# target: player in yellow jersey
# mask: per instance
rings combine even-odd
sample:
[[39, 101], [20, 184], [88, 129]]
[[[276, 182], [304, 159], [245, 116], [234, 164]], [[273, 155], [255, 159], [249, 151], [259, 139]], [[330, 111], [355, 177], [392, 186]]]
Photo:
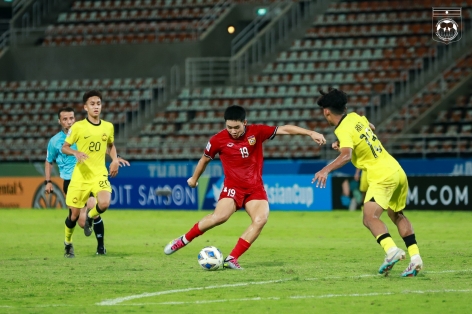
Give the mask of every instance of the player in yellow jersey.
[[[66, 196], [73, 170], [77, 162], [74, 156], [68, 156], [62, 153], [62, 146], [70, 128], [75, 122], [75, 113], [73, 108], [67, 107], [59, 109], [58, 116], [58, 121], [62, 128], [61, 131], [51, 138], [48, 144], [46, 161], [45, 162], [45, 191], [47, 195], [53, 192], [53, 186], [50, 179], [51, 177], [52, 163], [55, 161], [58, 165], [60, 176], [63, 180], [63, 191]], [[104, 240], [105, 232], [104, 223], [100, 216], [94, 217], [93, 227], [97, 242], [97, 255], [103, 255], [107, 253], [104, 245]], [[87, 206], [81, 209], [80, 215], [77, 220], [72, 220], [70, 209], [65, 222], [66, 229], [74, 229], [77, 223], [82, 229], [85, 223], [85, 217], [87, 208], [94, 208], [96, 201], [95, 197], [91, 195], [87, 202]], [[74, 258], [75, 256], [70, 237], [68, 243], [65, 243], [65, 251], [64, 256], [68, 258]], [[119, 157], [120, 166], [130, 166], [129, 162]], [[75, 143], [72, 148], [76, 149]]]
[[[85, 219], [84, 232], [86, 236], [90, 236], [92, 232], [93, 218], [94, 217], [106, 211], [110, 205], [112, 188], [108, 180], [108, 174], [112, 177], [117, 176], [119, 165], [116, 148], [114, 144], [114, 127], [112, 123], [100, 119], [100, 115], [102, 107], [102, 96], [99, 91], [93, 90], [83, 94], [84, 109], [88, 112], [86, 119], [74, 123], [70, 128], [66, 138], [62, 147], [62, 152], [68, 155], [72, 155], [76, 157], [77, 163], [73, 171], [65, 202], [71, 211], [71, 219], [75, 220], [79, 217], [80, 211], [85, 205], [91, 192], [97, 199], [95, 207], [87, 210]], [[109, 154], [112, 159], [110, 166], [110, 171], [108, 172], [105, 165], [105, 156], [107, 153], [107, 148], [109, 148]], [[66, 244], [71, 242], [73, 230], [66, 226]], [[76, 150], [70, 147], [74, 144], [78, 147]]]
[[402, 274], [403, 277], [416, 276], [423, 266], [412, 225], [403, 213], [406, 203], [408, 188], [408, 181], [405, 173], [397, 161], [386, 151], [373, 131], [374, 127], [366, 118], [354, 113], [346, 114], [347, 97], [344, 92], [330, 88], [328, 93], [320, 91], [322, 96], [317, 102], [319, 106], [323, 108], [323, 114], [330, 125], [335, 126], [335, 134], [339, 142], [340, 155], [331, 163], [315, 174], [312, 184], [316, 182], [316, 187], [324, 188], [329, 173], [351, 161], [355, 167], [367, 172], [367, 178], [368, 186], [364, 202], [363, 223], [371, 232], [385, 251], [386, 255], [383, 263], [379, 269], [379, 273], [387, 275], [394, 265], [399, 261], [405, 258], [405, 252], [397, 247], [390, 235], [386, 226], [379, 218], [386, 209], [390, 218], [397, 227], [399, 233], [403, 239], [408, 250], [411, 260], [410, 264]]

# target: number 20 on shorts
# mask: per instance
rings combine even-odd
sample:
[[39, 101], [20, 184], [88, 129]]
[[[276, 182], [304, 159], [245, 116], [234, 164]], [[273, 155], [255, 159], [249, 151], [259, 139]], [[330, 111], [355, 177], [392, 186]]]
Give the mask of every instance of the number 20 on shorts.
[[223, 190], [223, 192], [227, 193], [227, 196], [232, 197], [234, 197], [236, 193], [235, 189], [233, 189], [229, 188], [229, 189], [226, 187], [224, 187]]
[[105, 181], [99, 181], [99, 185], [101, 188], [105, 188], [110, 186], [110, 184], [108, 180], [103, 180]]

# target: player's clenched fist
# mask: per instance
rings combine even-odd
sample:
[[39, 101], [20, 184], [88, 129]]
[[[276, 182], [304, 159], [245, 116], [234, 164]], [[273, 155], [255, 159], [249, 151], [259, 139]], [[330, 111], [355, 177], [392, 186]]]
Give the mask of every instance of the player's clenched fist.
[[45, 192], [46, 194], [50, 194], [53, 190], [53, 187], [51, 182], [48, 182], [45, 187]]
[[313, 140], [320, 145], [322, 145], [326, 144], [326, 140], [322, 134], [315, 132], [311, 132], [310, 135]]
[[187, 182], [190, 187], [195, 188], [197, 185], [198, 187], [198, 182], [194, 179], [192, 178], [194, 177], [192, 177], [188, 179]]

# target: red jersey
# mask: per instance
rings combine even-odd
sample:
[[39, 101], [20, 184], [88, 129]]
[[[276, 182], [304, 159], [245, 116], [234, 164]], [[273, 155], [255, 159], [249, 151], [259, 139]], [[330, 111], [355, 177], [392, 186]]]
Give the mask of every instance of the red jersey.
[[203, 155], [213, 159], [218, 152], [222, 164], [225, 177], [225, 186], [244, 189], [245, 190], [250, 189], [263, 184], [262, 178], [263, 160], [263, 149], [262, 144], [265, 140], [274, 138], [278, 127], [263, 125], [246, 125], [245, 131], [238, 139], [234, 139], [225, 128], [211, 138], [208, 143]]

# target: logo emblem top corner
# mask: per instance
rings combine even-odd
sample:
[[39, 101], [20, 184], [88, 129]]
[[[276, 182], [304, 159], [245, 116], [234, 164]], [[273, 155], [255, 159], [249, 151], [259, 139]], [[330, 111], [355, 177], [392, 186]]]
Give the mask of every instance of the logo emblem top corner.
[[432, 7], [432, 39], [438, 42], [441, 42], [445, 44], [449, 44], [460, 40], [462, 36], [462, 7]]

